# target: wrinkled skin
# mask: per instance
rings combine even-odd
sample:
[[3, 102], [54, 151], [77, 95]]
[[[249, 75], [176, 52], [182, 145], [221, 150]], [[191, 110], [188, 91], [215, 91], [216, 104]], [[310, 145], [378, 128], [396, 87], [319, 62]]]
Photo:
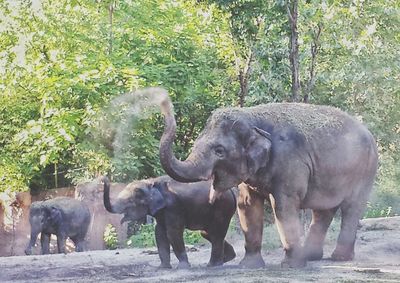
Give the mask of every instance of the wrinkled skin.
[[[300, 267], [305, 265], [307, 260], [317, 260], [323, 257], [323, 244], [327, 230], [337, 210], [341, 210], [342, 222], [336, 248], [331, 257], [335, 260], [352, 260], [354, 256], [354, 246], [358, 221], [362, 215], [366, 202], [372, 188], [376, 172], [378, 159], [376, 144], [371, 134], [359, 121], [339, 110], [331, 107], [292, 103], [277, 103], [248, 108], [229, 108], [216, 110], [208, 121], [204, 129], [195, 142], [190, 154], [185, 161], [177, 160], [172, 151], [172, 146], [175, 136], [176, 126], [171, 103], [168, 99], [161, 103], [165, 121], [165, 128], [160, 145], [160, 161], [168, 175], [181, 182], [190, 182], [212, 179], [214, 188], [218, 194], [243, 182], [238, 201], [239, 214], [246, 241], [246, 253], [241, 265], [249, 267], [265, 266], [261, 254], [261, 247], [264, 201], [269, 198], [274, 211], [277, 226], [286, 255], [281, 266]], [[312, 209], [313, 215], [310, 229], [303, 247], [300, 241], [301, 229], [299, 210], [307, 208]]]
[[74, 242], [76, 251], [80, 252], [85, 250], [85, 238], [90, 222], [90, 213], [88, 208], [79, 201], [72, 198], [64, 197], [59, 197], [49, 200], [31, 203], [29, 219], [31, 227], [31, 235], [29, 243], [24, 254], [31, 255], [33, 246], [35, 245], [38, 234], [41, 233], [41, 250], [42, 254], [49, 254], [50, 252], [49, 246], [51, 234], [53, 234], [57, 236], [58, 253], [65, 253], [65, 248], [66, 240], [68, 237]]
[[110, 203], [109, 193], [110, 187], [108, 178], [104, 177], [104, 205], [109, 212], [114, 213], [125, 214], [121, 222], [128, 221], [135, 221], [149, 215], [155, 217], [157, 223], [155, 233], [159, 256], [161, 261], [160, 268], [171, 268], [170, 259], [170, 248], [171, 244], [175, 254], [179, 261], [178, 268], [190, 268], [183, 238], [184, 229], [195, 230], [201, 230], [201, 235], [212, 244], [211, 257], [207, 266], [218, 266], [233, 259], [236, 255], [232, 246], [224, 240], [231, 219], [236, 209], [236, 201], [232, 191], [226, 191], [214, 205], [209, 203], [208, 199], [211, 183], [207, 182], [184, 184], [177, 182], [166, 176], [156, 178], [132, 182], [120, 193], [114, 203]]

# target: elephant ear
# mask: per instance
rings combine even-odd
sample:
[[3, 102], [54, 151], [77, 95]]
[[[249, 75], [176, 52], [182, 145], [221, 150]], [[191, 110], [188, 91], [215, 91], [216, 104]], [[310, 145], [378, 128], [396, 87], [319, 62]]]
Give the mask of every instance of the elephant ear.
[[162, 190], [161, 185], [157, 183], [155, 183], [150, 189], [149, 196], [148, 201], [149, 199], [149, 206], [150, 214], [153, 216], [160, 210], [164, 208], [166, 205], [166, 201], [160, 190]]
[[271, 134], [254, 126], [252, 135], [250, 137], [246, 150], [247, 160], [247, 164], [250, 175], [255, 174], [258, 170], [266, 165], [269, 159], [269, 156], [272, 144], [271, 139]]
[[60, 209], [57, 208], [53, 206], [50, 209], [50, 218], [53, 223], [55, 223], [59, 224], [62, 220], [62, 214], [60, 210]]

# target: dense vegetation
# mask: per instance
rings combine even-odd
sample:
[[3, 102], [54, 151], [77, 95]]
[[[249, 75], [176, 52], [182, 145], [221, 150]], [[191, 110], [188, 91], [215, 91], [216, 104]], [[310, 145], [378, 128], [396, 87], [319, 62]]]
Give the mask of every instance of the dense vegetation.
[[[127, 0], [123, 1], [29, 0], [0, 2], [0, 192], [5, 192], [52, 188], [66, 185], [93, 178], [99, 174], [110, 173], [115, 181], [126, 181], [163, 174], [158, 158], [158, 143], [162, 129], [162, 121], [158, 114], [136, 112], [126, 116], [124, 110], [111, 107], [110, 102], [121, 94], [148, 86], [163, 86], [171, 93], [177, 115], [178, 131], [177, 150], [182, 156], [186, 153], [212, 110], [223, 105], [243, 105], [292, 100], [292, 74], [289, 44], [293, 31], [288, 11], [293, 11], [294, 1], [263, 1], [259, 0], [217, 1]], [[400, 214], [400, 51], [400, 6], [397, 0], [316, 1], [310, 0], [296, 4], [298, 11], [297, 23], [300, 98], [310, 103], [334, 105], [353, 114], [366, 123], [379, 143], [380, 164], [375, 193], [370, 203], [369, 216]]]

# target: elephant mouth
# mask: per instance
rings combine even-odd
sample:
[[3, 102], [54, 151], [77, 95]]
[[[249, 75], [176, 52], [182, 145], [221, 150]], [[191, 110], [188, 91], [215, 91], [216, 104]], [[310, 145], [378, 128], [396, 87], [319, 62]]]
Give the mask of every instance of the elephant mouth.
[[218, 175], [214, 173], [209, 179], [211, 181], [211, 185], [209, 195], [209, 202], [210, 204], [214, 204], [215, 201], [221, 197], [221, 195], [228, 189], [220, 189], [220, 187], [218, 187], [219, 182], [218, 181]]
[[123, 212], [124, 216], [123, 217], [120, 221], [121, 225], [122, 224], [126, 222], [133, 222], [142, 220], [146, 215], [146, 212], [144, 215], [143, 212], [138, 212], [132, 211], [128, 209], [128, 210]]
[[132, 221], [131, 217], [129, 215], [125, 214], [122, 219], [121, 218], [120, 224], [122, 224], [129, 221]]
[[131, 222], [139, 220], [139, 218], [137, 217], [135, 217], [128, 213], [124, 213], [124, 215], [120, 222], [120, 224], [122, 224], [126, 222]]
[[223, 191], [216, 191], [214, 188], [214, 186], [211, 186], [209, 194], [209, 204], [214, 204], [215, 201], [220, 198], [220, 197], [223, 193]]
[[221, 197], [222, 194], [226, 191], [234, 187], [238, 186], [241, 182], [240, 178], [233, 178], [227, 173], [218, 171], [214, 171], [214, 172], [210, 179], [209, 179], [212, 183], [209, 194], [209, 203], [212, 204]]

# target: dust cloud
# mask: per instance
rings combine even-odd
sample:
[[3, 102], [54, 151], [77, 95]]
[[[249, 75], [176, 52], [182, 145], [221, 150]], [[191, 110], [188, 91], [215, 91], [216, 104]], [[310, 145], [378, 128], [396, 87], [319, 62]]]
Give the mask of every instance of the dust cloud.
[[112, 99], [109, 103], [103, 110], [99, 119], [99, 123], [95, 132], [99, 132], [105, 142], [107, 147], [113, 149], [114, 157], [116, 159], [123, 156], [127, 146], [131, 140], [132, 132], [135, 128], [139, 120], [148, 118], [153, 114], [160, 111], [160, 107], [164, 101], [170, 101], [167, 91], [165, 89], [158, 87], [150, 87], [126, 93]]

